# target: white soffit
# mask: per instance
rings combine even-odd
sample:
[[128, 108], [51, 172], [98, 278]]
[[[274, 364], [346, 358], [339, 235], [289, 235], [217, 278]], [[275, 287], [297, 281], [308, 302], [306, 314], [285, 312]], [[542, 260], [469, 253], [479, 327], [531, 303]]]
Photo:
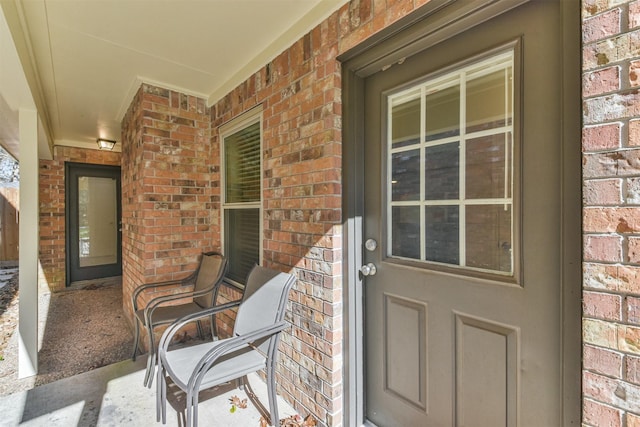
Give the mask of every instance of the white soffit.
[[[20, 154], [19, 119], [20, 109], [37, 110], [26, 78], [3, 10], [0, 8], [0, 145], [18, 161]], [[50, 159], [51, 155], [47, 138], [40, 119], [38, 119], [38, 149], [39, 157], [43, 159]]]
[[26, 24], [56, 144], [79, 145], [94, 148], [97, 136], [120, 141], [120, 122], [141, 82], [146, 82], [205, 98], [212, 102], [222, 96], [292, 44], [342, 5], [345, 0], [19, 0]]

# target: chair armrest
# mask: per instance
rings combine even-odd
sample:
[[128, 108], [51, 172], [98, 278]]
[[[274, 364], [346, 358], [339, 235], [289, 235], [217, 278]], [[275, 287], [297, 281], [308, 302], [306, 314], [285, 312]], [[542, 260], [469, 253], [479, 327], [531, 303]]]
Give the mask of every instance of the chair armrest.
[[150, 288], [167, 286], [170, 285], [174, 285], [182, 283], [182, 280], [173, 280], [171, 281], [166, 281], [147, 284], [142, 285], [137, 287], [134, 291], [132, 295], [132, 304], [135, 312], [137, 310], [137, 300], [140, 294], [146, 290]]
[[187, 276], [181, 279], [177, 279], [145, 284], [138, 286], [134, 291], [132, 295], [132, 304], [134, 308], [134, 311], [137, 311], [137, 300], [139, 295], [146, 290], [150, 288], [181, 284], [183, 285], [196, 279], [197, 270]]
[[[197, 291], [186, 291], [178, 293], [156, 297], [149, 301], [145, 308], [145, 316], [148, 311], [152, 311], [159, 306], [166, 302], [189, 297], [193, 297], [193, 298], [205, 295], [211, 292], [211, 288], [207, 288]], [[171, 282], [176, 284], [180, 282], [178, 282]]]
[[177, 320], [168, 327], [164, 332], [159, 342], [158, 351], [162, 350], [166, 351], [174, 335], [184, 326], [201, 318], [215, 314], [239, 306], [242, 300], [237, 300], [205, 309], [196, 313], [190, 314]]
[[278, 333], [289, 327], [288, 321], [283, 320], [279, 322], [263, 328], [257, 329], [245, 335], [232, 337], [224, 340], [218, 345], [205, 354], [199, 361], [190, 377], [188, 384], [188, 390], [198, 391], [201, 381], [211, 367], [221, 356], [247, 346], [260, 339], [269, 337]]
[[155, 309], [161, 306], [165, 303], [189, 297], [197, 296], [197, 292], [188, 291], [174, 294], [160, 296], [155, 298], [151, 299], [145, 307], [144, 311], [144, 315], [145, 321], [147, 325], [151, 324], [152, 316]]

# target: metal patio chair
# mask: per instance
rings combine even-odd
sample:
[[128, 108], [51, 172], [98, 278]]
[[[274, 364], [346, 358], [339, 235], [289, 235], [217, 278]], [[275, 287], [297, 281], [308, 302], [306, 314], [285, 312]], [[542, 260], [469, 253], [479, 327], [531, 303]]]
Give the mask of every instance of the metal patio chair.
[[166, 423], [167, 380], [171, 379], [174, 384], [186, 393], [186, 426], [197, 427], [199, 391], [224, 383], [242, 378], [248, 374], [262, 369], [266, 370], [271, 425], [279, 426], [275, 378], [277, 351], [281, 331], [288, 329], [288, 322], [284, 319], [289, 292], [295, 280], [294, 276], [255, 265], [249, 274], [244, 294], [237, 313], [232, 337], [184, 348], [169, 350], [168, 346], [174, 336], [183, 326], [200, 318], [212, 315], [228, 308], [223, 305], [204, 310], [200, 313], [188, 316], [171, 325], [163, 334], [158, 348], [157, 397], [157, 420]]
[[[134, 345], [132, 358], [135, 362], [137, 353], [140, 347], [140, 330], [141, 326], [145, 328], [148, 335], [149, 352], [147, 362], [147, 368], [144, 380], [145, 386], [151, 387], [157, 356], [156, 357], [154, 330], [157, 326], [170, 324], [182, 317], [192, 313], [198, 312], [215, 304], [218, 292], [228, 266], [228, 260], [218, 252], [208, 252], [202, 254], [200, 265], [196, 271], [182, 280], [167, 281], [142, 285], [135, 289], [132, 295], [132, 304], [134, 312], [135, 332]], [[183, 287], [187, 290], [181, 290], [170, 295], [159, 296], [150, 300], [146, 306], [142, 309], [138, 307], [138, 299], [145, 291], [170, 285]], [[211, 333], [215, 336], [215, 318], [210, 316]], [[197, 329], [199, 336], [203, 339], [203, 332], [201, 322], [197, 321]], [[185, 302], [177, 303], [175, 302], [187, 298]]]

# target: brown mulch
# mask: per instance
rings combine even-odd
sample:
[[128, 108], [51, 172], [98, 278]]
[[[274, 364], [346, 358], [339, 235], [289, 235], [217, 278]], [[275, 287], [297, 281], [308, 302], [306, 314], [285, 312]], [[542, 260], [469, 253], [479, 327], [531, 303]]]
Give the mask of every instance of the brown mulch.
[[0, 364], [5, 358], [5, 350], [14, 331], [18, 320], [18, 299], [17, 295], [18, 291], [18, 274], [16, 273], [3, 288], [0, 289]]
[[18, 273], [0, 291], [0, 396], [9, 394], [78, 374], [127, 359], [131, 354], [133, 339], [132, 333], [122, 308], [122, 289], [119, 281], [86, 283], [84, 287], [53, 293], [47, 293], [39, 295], [39, 317], [40, 349], [38, 355], [38, 375], [29, 378], [17, 379], [17, 358], [18, 336], [16, 332], [18, 321]]

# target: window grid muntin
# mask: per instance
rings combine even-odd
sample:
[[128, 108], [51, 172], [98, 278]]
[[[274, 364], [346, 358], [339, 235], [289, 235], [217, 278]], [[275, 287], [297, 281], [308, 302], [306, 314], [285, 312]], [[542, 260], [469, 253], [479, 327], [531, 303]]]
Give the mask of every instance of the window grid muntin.
[[[466, 205], [504, 205], [504, 210], [511, 209], [510, 231], [511, 245], [515, 244], [513, 203], [514, 197], [514, 98], [515, 94], [513, 82], [515, 49], [510, 49], [489, 58], [444, 74], [389, 96], [387, 100], [387, 177], [392, 175], [392, 155], [400, 152], [419, 149], [420, 155], [420, 201], [392, 201], [392, 181], [388, 178], [386, 183], [387, 199], [387, 256], [402, 260], [413, 261], [417, 260], [391, 254], [393, 245], [391, 209], [396, 206], [418, 206], [420, 210], [420, 261], [450, 267], [456, 267], [499, 275], [514, 276], [516, 268], [513, 246], [511, 252], [511, 271], [504, 271], [471, 267], [466, 265]], [[510, 193], [510, 197], [467, 200], [465, 191], [466, 183], [466, 142], [471, 139], [504, 134], [505, 152], [505, 196]], [[466, 115], [467, 100], [466, 95], [467, 82], [491, 74], [497, 71], [503, 71], [505, 82], [504, 107], [504, 126], [467, 132]], [[425, 226], [426, 215], [425, 211], [427, 206], [459, 206], [459, 265], [450, 264], [427, 260]], [[459, 141], [459, 199], [425, 200], [426, 181], [424, 175], [425, 167], [425, 148], [431, 146], [441, 145]], [[426, 95], [451, 87], [456, 84], [460, 85], [459, 135], [427, 141], [426, 130]], [[413, 100], [416, 96], [420, 96], [420, 133], [418, 143], [396, 147], [392, 146], [398, 142], [392, 140], [392, 119], [393, 107]]]

